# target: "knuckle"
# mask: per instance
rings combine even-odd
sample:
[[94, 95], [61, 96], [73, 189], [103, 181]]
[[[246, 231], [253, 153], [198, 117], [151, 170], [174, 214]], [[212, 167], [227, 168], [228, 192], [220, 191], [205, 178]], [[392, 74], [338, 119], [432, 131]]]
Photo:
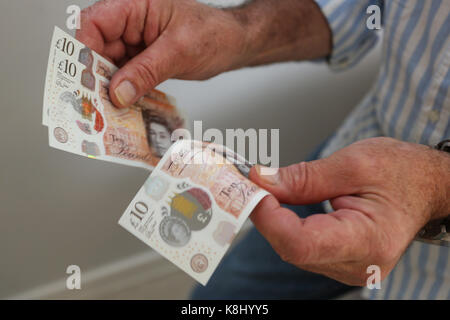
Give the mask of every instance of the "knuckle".
[[158, 81], [157, 73], [153, 64], [153, 62], [150, 58], [144, 57], [135, 62], [135, 71], [140, 83], [137, 84], [141, 87], [140, 89], [144, 91], [149, 88], [152, 88], [157, 85]]
[[[191, 38], [186, 36], [191, 36], [191, 30], [181, 30], [181, 31], [174, 33], [169, 36], [161, 35], [162, 37], [166, 37], [166, 39], [171, 41], [171, 45], [175, 50], [179, 50], [184, 51], [188, 48], [189, 48], [188, 44], [192, 44], [193, 43], [188, 40]], [[189, 47], [191, 47], [195, 48], [196, 47], [192, 45]]]
[[172, 54], [177, 65], [183, 64], [185, 66], [191, 66], [198, 65], [201, 61], [205, 59], [209, 56], [203, 45], [202, 41], [188, 41], [193, 38], [188, 31], [176, 33], [169, 39], [167, 39], [170, 44], [172, 50]]
[[307, 189], [309, 185], [309, 179], [310, 173], [309, 175], [310, 168], [305, 161], [300, 163], [291, 165], [283, 169], [280, 169], [280, 174], [282, 175], [282, 179], [283, 183], [287, 185], [288, 188], [294, 191], [293, 194], [303, 193], [307, 192]]
[[352, 178], [361, 178], [365, 180], [373, 177], [375, 172], [377, 172], [382, 164], [376, 154], [366, 149], [362, 149], [361, 152], [355, 152], [348, 155], [345, 160], [345, 166], [351, 169]]
[[354, 143], [355, 147], [351, 153], [347, 153], [347, 157], [352, 165], [361, 171], [369, 169], [372, 170], [379, 169], [383, 169], [384, 164], [388, 164], [386, 159], [396, 155], [392, 153], [395, 151], [394, 146], [399, 146], [399, 141], [395, 139], [388, 137], [376, 137], [362, 140]]
[[353, 167], [358, 171], [356, 172], [360, 172], [364, 173], [365, 172], [372, 167], [377, 163], [376, 159], [369, 153], [367, 152], [363, 152], [357, 155], [353, 155], [352, 158], [350, 162], [352, 167]]

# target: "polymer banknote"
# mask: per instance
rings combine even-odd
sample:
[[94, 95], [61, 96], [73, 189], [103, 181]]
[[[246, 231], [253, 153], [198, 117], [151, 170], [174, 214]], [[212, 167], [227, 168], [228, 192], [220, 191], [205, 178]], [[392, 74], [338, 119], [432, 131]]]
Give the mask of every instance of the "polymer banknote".
[[181, 140], [172, 145], [131, 202], [120, 219], [119, 224], [201, 283], [206, 284], [226, 252], [235, 236], [249, 215], [262, 198], [269, 193], [246, 178], [250, 165], [224, 146], [192, 140]]
[[117, 68], [110, 62], [59, 28], [55, 27], [50, 52], [45, 87], [42, 123], [48, 127], [50, 146], [58, 149], [93, 158], [110, 161], [127, 165], [143, 167], [152, 170], [173, 142], [172, 134], [176, 129], [186, 128], [186, 120], [176, 107], [174, 98], [158, 90], [152, 90], [130, 108], [117, 109], [110, 100], [108, 90], [110, 81]]

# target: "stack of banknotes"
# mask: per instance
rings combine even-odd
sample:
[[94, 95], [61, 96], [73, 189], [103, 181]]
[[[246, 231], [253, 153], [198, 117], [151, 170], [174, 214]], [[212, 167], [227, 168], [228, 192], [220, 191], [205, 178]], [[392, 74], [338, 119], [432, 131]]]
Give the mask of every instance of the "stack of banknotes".
[[108, 90], [111, 77], [117, 69], [113, 64], [59, 28], [55, 27], [51, 44], [45, 87], [43, 110], [43, 124], [48, 127], [49, 145], [54, 148], [92, 158], [145, 168], [152, 172], [118, 221], [120, 225], [204, 285], [206, 284], [229, 247], [231, 242], [251, 212], [262, 198], [268, 193], [247, 179], [250, 164], [246, 160], [224, 146], [200, 141], [172, 139], [175, 130], [187, 128], [187, 120], [175, 105], [174, 98], [158, 90], [151, 91], [130, 108], [118, 110], [110, 100]]

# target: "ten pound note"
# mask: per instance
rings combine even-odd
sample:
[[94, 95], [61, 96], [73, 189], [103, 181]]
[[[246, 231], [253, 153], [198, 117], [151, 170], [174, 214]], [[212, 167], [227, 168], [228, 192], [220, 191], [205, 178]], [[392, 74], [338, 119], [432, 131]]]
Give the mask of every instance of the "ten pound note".
[[232, 240], [256, 205], [268, 193], [247, 179], [251, 165], [246, 160], [224, 146], [191, 140], [181, 140], [172, 145], [171, 135], [174, 131], [185, 127], [185, 119], [174, 106], [174, 98], [154, 89], [129, 109], [118, 109], [113, 106], [108, 95], [109, 82], [117, 68], [108, 61], [60, 29], [55, 28], [51, 45], [44, 97], [43, 124], [48, 126], [50, 146], [76, 154], [123, 164], [143, 167], [153, 171], [119, 220], [119, 224], [201, 283], [205, 285], [229, 247]]
[[120, 109], [113, 106], [108, 94], [109, 83], [113, 73], [118, 69], [114, 65], [60, 29], [55, 27], [51, 45], [44, 97], [43, 124], [49, 127], [49, 143], [52, 147], [81, 155], [128, 165], [143, 167], [152, 170], [170, 146], [172, 132], [185, 127], [185, 120], [174, 105], [174, 99], [158, 90], [151, 91], [130, 108]]
[[180, 140], [169, 149], [121, 217], [119, 224], [201, 283], [205, 285], [229, 247], [232, 240], [259, 201], [268, 193], [249, 180], [245, 176], [248, 172], [248, 163], [226, 147], [209, 143], [190, 140]]

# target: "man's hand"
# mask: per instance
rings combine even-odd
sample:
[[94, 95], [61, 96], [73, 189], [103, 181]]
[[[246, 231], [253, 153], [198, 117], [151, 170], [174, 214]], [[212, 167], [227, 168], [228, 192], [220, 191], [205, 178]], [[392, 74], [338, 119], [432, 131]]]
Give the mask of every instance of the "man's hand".
[[[274, 195], [265, 197], [252, 213], [251, 218], [257, 228], [284, 260], [306, 270], [323, 274], [350, 285], [365, 285], [368, 275], [366, 271], [368, 266], [374, 264], [380, 266], [383, 278], [391, 271], [416, 234], [428, 221], [450, 215], [450, 156], [422, 145], [403, 142], [388, 138], [374, 138], [357, 142], [335, 153], [327, 158], [310, 162], [304, 162], [280, 169], [276, 175], [268, 176], [259, 175], [259, 168], [253, 169], [250, 174], [251, 179]], [[331, 204], [335, 211], [328, 214], [318, 214], [302, 219], [290, 210], [280, 207], [280, 203], [297, 204], [317, 203], [331, 198]]]
[[192, 0], [104, 0], [82, 11], [81, 18], [81, 28], [76, 35], [78, 39], [92, 49], [122, 67], [113, 77], [110, 86], [110, 96], [116, 106], [127, 107], [136, 101], [149, 90], [168, 78], [191, 79], [200, 80], [209, 78], [222, 72], [246, 66], [281, 61], [323, 57], [330, 52], [331, 37], [328, 25], [320, 10], [313, 0], [256, 0], [248, 5], [230, 10], [226, 10], [210, 7]]
[[170, 77], [200, 79], [204, 79], [237, 66], [239, 56], [244, 54], [244, 31], [230, 13], [204, 5], [192, 0], [109, 0], [99, 2], [81, 12], [81, 28], [77, 33], [77, 38], [89, 47], [123, 67], [114, 75], [110, 87], [112, 101], [117, 106], [127, 107], [136, 101], [149, 90]]

